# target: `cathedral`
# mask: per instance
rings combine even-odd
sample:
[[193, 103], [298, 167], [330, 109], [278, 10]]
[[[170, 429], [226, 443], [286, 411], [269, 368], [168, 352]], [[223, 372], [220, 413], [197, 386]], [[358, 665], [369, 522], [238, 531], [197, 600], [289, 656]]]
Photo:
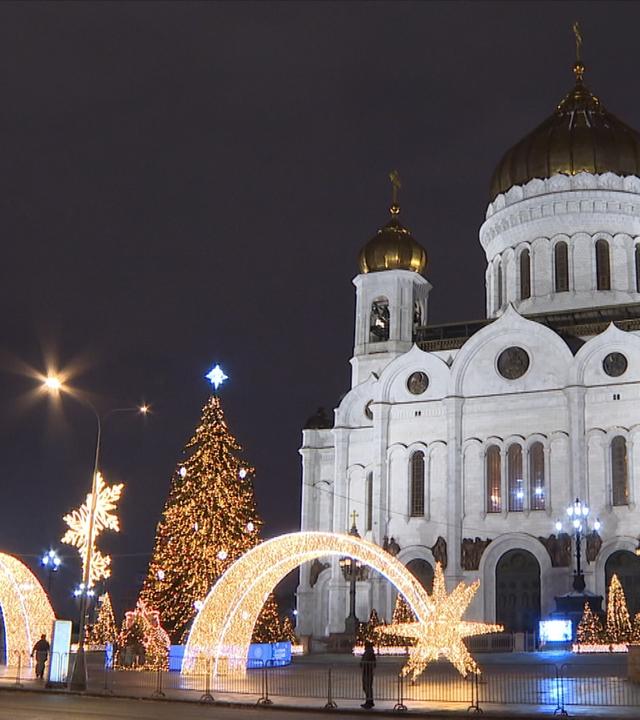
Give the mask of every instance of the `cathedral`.
[[[640, 265], [640, 135], [609, 112], [585, 84], [583, 64], [576, 61], [574, 86], [546, 120], [506, 153], [492, 176], [487, 212], [478, 237], [486, 256], [486, 319], [440, 325], [428, 323], [430, 285], [426, 251], [403, 224], [395, 192], [389, 220], [361, 250], [355, 284], [356, 303], [351, 387], [330, 417], [318, 412], [303, 429], [301, 530], [356, 532], [392, 552], [429, 589], [436, 561], [443, 566], [448, 583], [481, 581], [468, 618], [501, 623], [512, 632], [532, 632], [556, 610], [556, 598], [581, 590], [605, 597], [611, 575], [621, 578], [631, 613], [640, 611], [640, 507]], [[339, 557], [302, 566], [297, 594], [299, 635], [319, 640], [344, 632], [352, 595]], [[355, 583], [356, 617], [366, 620], [372, 607], [389, 620], [395, 603], [395, 590], [383, 577], [362, 572]]]

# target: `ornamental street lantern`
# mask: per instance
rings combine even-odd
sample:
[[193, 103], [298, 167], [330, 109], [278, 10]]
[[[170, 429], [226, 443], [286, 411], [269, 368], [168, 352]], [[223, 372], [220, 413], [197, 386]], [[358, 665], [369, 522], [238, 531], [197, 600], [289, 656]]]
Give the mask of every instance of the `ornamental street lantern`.
[[[575, 548], [576, 568], [574, 572], [573, 589], [578, 593], [583, 593], [586, 586], [581, 564], [581, 548], [583, 536], [587, 536], [592, 531], [596, 533], [601, 529], [601, 523], [597, 518], [591, 524], [589, 519], [590, 513], [590, 508], [577, 497], [575, 502], [566, 508], [566, 512], [575, 540]], [[555, 525], [557, 531], [561, 532], [563, 529], [562, 521], [558, 520]]]
[[[340, 557], [339, 563], [343, 576], [349, 583], [349, 613], [345, 620], [345, 633], [349, 635], [355, 639], [359, 625], [359, 621], [356, 614], [356, 582], [364, 580], [368, 577], [368, 568], [358, 560], [350, 557]], [[352, 525], [349, 534], [356, 537], [360, 537], [356, 524], [357, 514], [354, 510], [351, 514]]]

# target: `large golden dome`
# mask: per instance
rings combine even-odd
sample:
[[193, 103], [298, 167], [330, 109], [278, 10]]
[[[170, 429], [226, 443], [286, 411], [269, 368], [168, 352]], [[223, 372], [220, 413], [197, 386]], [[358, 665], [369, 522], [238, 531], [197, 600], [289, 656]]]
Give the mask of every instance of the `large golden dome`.
[[423, 247], [414, 239], [410, 233], [400, 222], [398, 217], [400, 209], [395, 202], [390, 208], [391, 218], [364, 247], [361, 251], [359, 257], [359, 267], [361, 273], [365, 273], [401, 269], [422, 273], [427, 266], [427, 255]]
[[621, 176], [632, 175], [640, 176], [640, 135], [606, 110], [597, 97], [592, 94], [583, 83], [584, 64], [577, 62], [574, 67], [575, 86], [560, 103], [553, 114], [526, 137], [506, 152], [494, 173], [491, 184], [491, 200], [515, 185], [522, 185], [535, 178], [545, 179], [557, 174], [573, 175], [583, 172], [598, 174], [611, 172]]

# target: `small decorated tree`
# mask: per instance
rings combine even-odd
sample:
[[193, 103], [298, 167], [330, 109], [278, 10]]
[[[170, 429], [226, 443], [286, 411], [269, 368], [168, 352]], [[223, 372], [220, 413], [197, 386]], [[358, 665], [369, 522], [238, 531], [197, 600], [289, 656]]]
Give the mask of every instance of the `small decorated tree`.
[[295, 634], [295, 630], [291, 619], [286, 615], [282, 623], [281, 641], [288, 641], [293, 644], [297, 644], [298, 640]]
[[118, 666], [130, 669], [168, 669], [168, 660], [170, 645], [169, 636], [161, 626], [158, 612], [147, 607], [142, 600], [138, 600], [135, 610], [126, 612], [119, 638]]
[[[416, 622], [417, 619], [410, 606], [402, 595], [398, 594], [394, 608], [391, 624], [409, 623]], [[379, 645], [402, 646], [407, 647], [416, 643], [415, 638], [408, 638], [386, 633], [380, 633]]]
[[607, 606], [606, 633], [606, 640], [610, 643], [623, 643], [627, 642], [631, 639], [632, 629], [626, 602], [624, 591], [615, 573], [610, 582]]
[[591, 609], [588, 603], [585, 603], [583, 615], [577, 627], [577, 640], [578, 644], [587, 645], [594, 645], [601, 644], [604, 639], [604, 633], [602, 624], [599, 618]]
[[279, 612], [277, 601], [273, 593], [270, 593], [259, 615], [255, 625], [252, 638], [252, 642], [257, 643], [275, 643], [283, 640], [284, 631]]
[[361, 645], [368, 641], [376, 645], [380, 644], [380, 640], [385, 636], [376, 632], [378, 628], [382, 623], [375, 608], [373, 608], [370, 613], [369, 620], [365, 623], [360, 624], [357, 635], [357, 644]]
[[89, 630], [87, 634], [87, 643], [92, 646], [104, 647], [108, 643], [115, 644], [118, 637], [118, 632], [115, 620], [112, 606], [109, 594], [106, 593], [99, 598], [100, 605], [96, 622]]

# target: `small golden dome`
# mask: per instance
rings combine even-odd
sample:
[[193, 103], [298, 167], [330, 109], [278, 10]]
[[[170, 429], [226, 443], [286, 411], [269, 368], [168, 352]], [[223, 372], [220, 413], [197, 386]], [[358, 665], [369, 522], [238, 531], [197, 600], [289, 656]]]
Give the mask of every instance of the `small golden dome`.
[[398, 218], [400, 207], [395, 203], [390, 207], [391, 218], [364, 247], [361, 251], [359, 257], [359, 266], [361, 274], [395, 269], [408, 270], [422, 274], [427, 264], [427, 255], [423, 247], [414, 239], [410, 233], [400, 222]]
[[592, 94], [583, 83], [584, 66], [578, 59], [573, 69], [576, 77], [575, 86], [560, 103], [553, 114], [526, 137], [506, 152], [494, 173], [491, 184], [491, 200], [515, 185], [522, 185], [535, 178], [545, 179], [557, 174], [574, 175], [583, 172], [594, 174], [611, 172], [621, 176], [632, 175], [640, 176], [640, 135], [634, 130], [605, 110], [599, 99]]

